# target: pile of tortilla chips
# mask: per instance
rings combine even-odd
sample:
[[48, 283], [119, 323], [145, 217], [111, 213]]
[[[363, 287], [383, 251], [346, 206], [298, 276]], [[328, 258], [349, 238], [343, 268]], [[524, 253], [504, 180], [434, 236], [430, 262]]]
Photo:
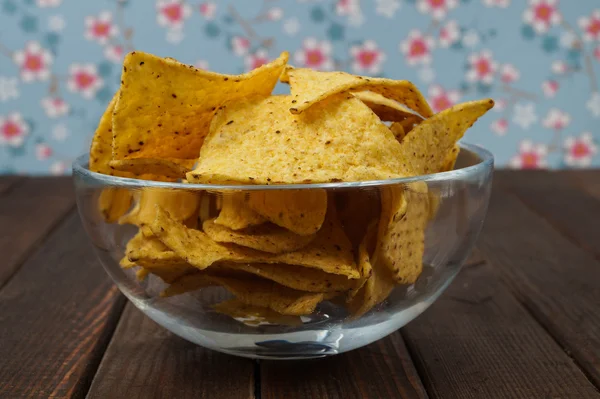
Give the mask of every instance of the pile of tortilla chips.
[[[138, 279], [153, 274], [167, 283], [162, 296], [173, 296], [211, 286], [224, 286], [235, 298], [215, 305], [215, 310], [231, 317], [294, 325], [301, 323], [300, 316], [313, 313], [320, 302], [330, 300], [345, 307], [356, 318], [385, 300], [397, 284], [413, 284], [421, 274], [426, 225], [434, 217], [440, 199], [423, 183], [381, 185], [367, 190], [336, 190], [308, 187], [280, 190], [276, 185], [379, 180], [436, 173], [452, 169], [460, 149], [456, 143], [468, 128], [494, 105], [491, 99], [462, 103], [435, 115], [417, 88], [410, 82], [290, 67], [285, 51], [274, 61], [243, 75], [225, 75], [199, 70], [171, 59], [134, 51], [125, 57], [120, 90], [115, 94], [99, 124], [90, 151], [90, 167], [94, 172], [138, 179], [224, 185], [271, 185], [257, 190], [201, 190], [190, 186], [190, 190], [147, 187], [140, 191], [112, 188], [103, 190], [98, 199], [99, 212], [106, 222], [137, 225], [140, 230], [127, 244], [121, 264], [123, 268], [137, 268]], [[271, 95], [278, 81], [289, 84], [290, 95]]]

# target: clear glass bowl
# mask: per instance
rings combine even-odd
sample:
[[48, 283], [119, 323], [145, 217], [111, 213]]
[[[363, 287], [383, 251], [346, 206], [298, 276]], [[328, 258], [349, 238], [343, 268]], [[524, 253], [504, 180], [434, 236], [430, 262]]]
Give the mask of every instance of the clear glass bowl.
[[[475, 145], [463, 144], [454, 170], [425, 176], [381, 181], [295, 185], [245, 186], [223, 186], [147, 181], [109, 176], [91, 172], [88, 168], [88, 156], [82, 156], [73, 163], [73, 172], [79, 213], [103, 266], [119, 288], [134, 305], [164, 328], [196, 344], [219, 351], [244, 357], [282, 359], [323, 357], [340, 353], [364, 346], [386, 336], [405, 325], [429, 307], [453, 280], [472, 249], [482, 227], [489, 200], [494, 157], [487, 151]], [[218, 215], [220, 205], [227, 196], [260, 192], [270, 195], [292, 190], [326, 191], [329, 203], [336, 207], [355, 249], [370, 224], [379, 220], [381, 197], [386, 190], [397, 190], [427, 197], [428, 204], [437, 204], [429, 216], [424, 236], [423, 270], [414, 284], [398, 284], [384, 300], [359, 317], [353, 316], [347, 309], [343, 295], [320, 302], [312, 314], [280, 321], [272, 318], [256, 323], [248, 319], [231, 317], [215, 311], [214, 305], [233, 296], [222, 286], [209, 286], [178, 295], [166, 297], [159, 295], [168, 285], [153, 273], [141, 280], [136, 267], [123, 269], [120, 265], [128, 242], [139, 229], [133, 225], [106, 222], [98, 207], [101, 193], [115, 189], [128, 192], [138, 199], [140, 191], [157, 190], [184, 191], [201, 198], [198, 215], [199, 224]], [[402, 244], [402, 238], [397, 236], [392, 244]], [[359, 207], [347, 206], [359, 199]]]

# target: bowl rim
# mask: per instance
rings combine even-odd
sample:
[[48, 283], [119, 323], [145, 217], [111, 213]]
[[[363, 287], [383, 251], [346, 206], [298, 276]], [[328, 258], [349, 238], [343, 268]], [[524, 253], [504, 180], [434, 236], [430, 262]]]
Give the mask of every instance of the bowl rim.
[[403, 184], [419, 182], [439, 182], [451, 180], [460, 180], [470, 176], [474, 176], [494, 167], [494, 158], [491, 152], [479, 145], [467, 143], [458, 143], [462, 151], [466, 151], [476, 155], [480, 161], [473, 165], [450, 171], [407, 177], [388, 179], [351, 182], [338, 182], [294, 184], [246, 185], [242, 184], [234, 185], [207, 184], [172, 182], [165, 182], [113, 176], [91, 171], [88, 166], [89, 160], [89, 154], [84, 154], [76, 158], [72, 164], [73, 177], [83, 176], [87, 179], [88, 183], [129, 188], [144, 188], [149, 187], [194, 190], [247, 191], [261, 190], [310, 189], [359, 188]]

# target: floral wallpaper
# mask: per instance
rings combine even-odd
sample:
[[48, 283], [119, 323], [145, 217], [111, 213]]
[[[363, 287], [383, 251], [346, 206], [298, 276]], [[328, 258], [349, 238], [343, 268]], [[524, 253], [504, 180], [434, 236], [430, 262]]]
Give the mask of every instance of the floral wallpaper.
[[177, 0], [0, 0], [0, 173], [69, 174], [71, 160], [87, 151], [96, 124], [119, 82], [123, 53], [136, 49], [172, 57], [201, 68], [237, 74], [255, 68], [285, 50], [290, 51], [292, 64], [326, 70], [338, 69], [360, 74], [408, 79], [419, 86], [437, 112], [461, 101], [489, 96], [496, 100], [496, 107], [467, 134], [466, 140], [485, 146], [494, 152], [498, 166], [521, 168], [566, 168], [599, 167], [600, 117], [600, 3], [595, 0], [403, 0], [249, 0], [225, 1]]

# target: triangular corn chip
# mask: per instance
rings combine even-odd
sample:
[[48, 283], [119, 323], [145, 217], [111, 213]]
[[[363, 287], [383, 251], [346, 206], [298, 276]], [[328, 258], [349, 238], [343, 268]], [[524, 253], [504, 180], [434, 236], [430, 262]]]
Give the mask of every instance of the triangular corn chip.
[[236, 298], [216, 304], [213, 307], [215, 311], [229, 316], [243, 323], [251, 326], [265, 324], [264, 323], [291, 326], [298, 326], [302, 325], [302, 319], [298, 316], [282, 315], [266, 307], [254, 306], [248, 305]]
[[322, 72], [305, 68], [288, 68], [286, 72], [289, 79], [290, 89], [292, 98], [289, 104], [291, 113], [301, 113], [313, 105], [335, 94], [350, 91], [371, 91], [404, 105], [411, 110], [426, 118], [430, 117], [433, 113], [426, 101], [414, 84], [405, 80], [396, 80], [380, 78], [372, 78], [352, 75], [344, 72]]
[[251, 226], [259, 225], [266, 222], [266, 219], [255, 211], [251, 209], [248, 203], [248, 193], [223, 193], [223, 195], [217, 198], [222, 199], [222, 204], [220, 212], [214, 223], [228, 228], [234, 230], [244, 229]]
[[142, 52], [132, 52], [125, 57], [119, 98], [115, 106], [113, 118], [113, 159], [117, 160], [142, 158], [180, 160], [197, 158], [215, 110], [227, 101], [241, 99], [251, 95], [268, 96], [277, 82], [289, 56], [285, 51], [274, 61], [246, 74], [238, 75], [224, 75], [197, 69], [170, 59], [162, 58]]
[[295, 183], [374, 180], [398, 177], [404, 161], [398, 156], [399, 144], [391, 132], [367, 106], [351, 95], [339, 95], [328, 98], [318, 106], [308, 110], [301, 115], [291, 115], [287, 109], [290, 96], [274, 96], [264, 99], [249, 99], [229, 104], [218, 112], [216, 118], [224, 123], [214, 122], [202, 149], [196, 168], [187, 174], [188, 181], [195, 183], [216, 183], [237, 182], [253, 184]]
[[377, 93], [369, 91], [352, 92], [355, 97], [359, 98], [364, 103], [383, 121], [400, 121], [410, 117], [414, 117], [422, 119], [411, 110], [394, 100]]
[[156, 207], [157, 205], [168, 212], [174, 220], [180, 221], [184, 221], [196, 214], [200, 201], [201, 196], [200, 192], [177, 190], [162, 188], [148, 188], [143, 188], [139, 195], [139, 200], [131, 211], [120, 219], [118, 223], [125, 224], [133, 224], [139, 226], [144, 226], [152, 222], [156, 215]]

